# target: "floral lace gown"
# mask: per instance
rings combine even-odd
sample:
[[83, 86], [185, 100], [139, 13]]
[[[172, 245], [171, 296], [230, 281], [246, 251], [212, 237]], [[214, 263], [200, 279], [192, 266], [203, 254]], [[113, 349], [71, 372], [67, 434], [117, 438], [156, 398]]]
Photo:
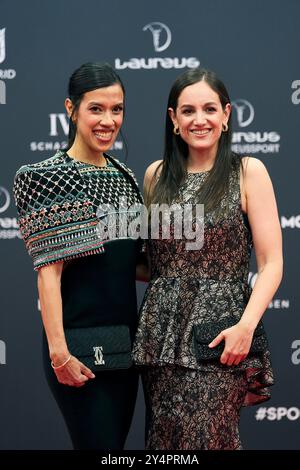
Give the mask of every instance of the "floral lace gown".
[[[241, 209], [240, 192], [240, 169], [233, 169], [231, 175], [228, 196], [222, 200], [221, 209], [227, 208], [226, 216], [217, 218], [214, 211], [205, 216], [203, 248], [198, 250], [186, 250], [186, 239], [150, 239], [148, 245], [151, 262], [151, 280], [148, 286], [141, 309], [139, 324], [133, 351], [135, 363], [141, 366], [147, 411], [146, 428], [146, 447], [153, 450], [162, 449], [241, 449], [238, 426], [241, 407], [262, 402], [270, 397], [269, 386], [274, 383], [269, 351], [249, 357], [237, 366], [226, 366], [217, 361], [198, 363], [193, 346], [193, 325], [225, 318], [229, 316], [238, 321], [243, 313], [251, 292], [247, 282], [252, 244], [252, 237], [247, 218]], [[195, 194], [208, 172], [189, 174], [180, 189], [176, 203], [196, 203]]]

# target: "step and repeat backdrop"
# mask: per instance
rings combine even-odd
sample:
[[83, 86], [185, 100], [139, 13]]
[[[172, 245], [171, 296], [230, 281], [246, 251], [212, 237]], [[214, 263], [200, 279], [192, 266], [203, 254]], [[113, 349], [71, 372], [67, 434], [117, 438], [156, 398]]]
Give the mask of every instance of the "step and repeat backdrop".
[[[162, 154], [165, 111], [169, 89], [175, 78], [185, 69], [201, 66], [215, 70], [228, 87], [233, 104], [234, 132], [232, 146], [236, 152], [251, 155], [262, 160], [270, 173], [276, 192], [284, 239], [285, 271], [283, 282], [265, 314], [265, 323], [268, 330], [276, 379], [271, 400], [263, 405], [242, 410], [241, 433], [245, 449], [300, 449], [300, 340], [299, 251], [300, 229], [299, 188], [300, 161], [299, 155], [300, 102], [299, 29], [300, 3], [296, 0], [209, 0], [192, 0], [188, 2], [132, 0], [47, 0], [1, 0], [0, 8], [0, 300], [0, 449], [71, 449], [71, 444], [63, 420], [45, 382], [41, 358], [41, 325], [35, 274], [19, 233], [12, 191], [14, 174], [23, 163], [42, 161], [67, 144], [68, 123], [64, 107], [68, 79], [73, 70], [86, 61], [107, 61], [113, 65], [124, 81], [127, 93], [124, 132], [128, 146], [128, 164], [135, 172], [141, 184], [146, 166]], [[142, 392], [140, 391], [133, 424], [127, 443], [127, 449], [143, 449], [144, 406]], [[124, 161], [126, 154], [124, 141], [119, 137], [111, 153]], [[254, 284], [257, 275], [254, 261], [248, 281]], [[138, 284], [140, 300], [146, 286]]]

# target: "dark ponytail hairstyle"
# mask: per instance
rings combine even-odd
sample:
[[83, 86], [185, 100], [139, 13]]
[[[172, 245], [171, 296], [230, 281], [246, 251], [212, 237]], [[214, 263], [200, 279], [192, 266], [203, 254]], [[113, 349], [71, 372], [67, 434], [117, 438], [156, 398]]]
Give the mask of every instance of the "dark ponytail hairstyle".
[[[178, 135], [174, 135], [173, 131], [174, 125], [169, 115], [168, 108], [172, 108], [176, 112], [179, 96], [186, 87], [201, 81], [205, 82], [218, 94], [223, 110], [230, 99], [227, 91], [224, 85], [214, 72], [200, 68], [196, 68], [185, 72], [176, 79], [170, 91], [167, 107], [165, 130], [165, 139], [164, 158], [161, 166], [157, 169], [152, 182], [156, 181], [157, 170], [162, 167], [160, 176], [155, 186], [151, 184], [149, 194], [145, 196], [148, 203], [164, 203], [171, 204], [172, 200], [177, 196], [178, 189], [187, 176], [188, 144]], [[232, 167], [239, 159], [231, 150], [231, 139], [232, 133], [231, 114], [228, 121], [228, 132], [222, 132], [219, 142], [216, 159], [213, 168], [211, 169], [207, 178], [199, 190], [197, 196], [197, 200], [201, 203], [205, 205], [205, 212], [210, 211], [217, 207], [221, 200], [227, 192], [229, 184], [229, 178]]]
[[78, 110], [82, 99], [85, 93], [99, 88], [108, 87], [112, 85], [119, 84], [121, 87], [125, 98], [125, 91], [124, 86], [119, 76], [108, 63], [89, 62], [82, 65], [74, 71], [70, 78], [68, 88], [68, 96], [72, 102], [73, 106], [72, 116], [70, 117], [68, 143], [68, 150], [72, 146], [76, 135], [76, 125], [73, 121], [72, 117]]

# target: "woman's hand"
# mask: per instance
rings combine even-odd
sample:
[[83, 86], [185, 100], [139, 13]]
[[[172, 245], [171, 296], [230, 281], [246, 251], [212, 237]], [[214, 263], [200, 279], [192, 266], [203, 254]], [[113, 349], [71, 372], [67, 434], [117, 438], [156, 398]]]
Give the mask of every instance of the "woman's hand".
[[220, 332], [219, 334], [208, 346], [212, 348], [216, 346], [224, 340], [225, 342], [225, 346], [222, 354], [220, 360], [221, 363], [228, 366], [237, 365], [246, 358], [249, 352], [252, 340], [254, 330], [250, 329], [243, 325], [239, 323]]
[[64, 366], [61, 367], [55, 368], [56, 364], [54, 364], [54, 371], [56, 375], [58, 382], [62, 384], [77, 387], [81, 387], [90, 379], [96, 378], [92, 371], [81, 362], [75, 357], [71, 355], [71, 357]]

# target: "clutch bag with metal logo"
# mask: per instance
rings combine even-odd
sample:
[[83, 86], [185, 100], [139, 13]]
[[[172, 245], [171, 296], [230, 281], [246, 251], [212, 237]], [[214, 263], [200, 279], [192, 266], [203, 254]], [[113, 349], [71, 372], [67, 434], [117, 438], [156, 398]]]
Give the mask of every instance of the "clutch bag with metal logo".
[[98, 372], [103, 370], [124, 369], [130, 368], [132, 364], [131, 353], [131, 342], [129, 328], [125, 325], [115, 325], [111, 326], [104, 326], [77, 328], [65, 328], [65, 334], [67, 343], [70, 353], [77, 358], [94, 372]]
[[[194, 352], [198, 362], [214, 360], [219, 359], [223, 352], [225, 344], [224, 340], [215, 347], [210, 349], [208, 346], [213, 339], [222, 331], [235, 325], [238, 321], [237, 319], [229, 318], [225, 318], [215, 322], [209, 322], [193, 326], [193, 342]], [[268, 343], [264, 327], [262, 321], [260, 321], [257, 326], [254, 332], [249, 354], [258, 354], [266, 351], [268, 347]]]

